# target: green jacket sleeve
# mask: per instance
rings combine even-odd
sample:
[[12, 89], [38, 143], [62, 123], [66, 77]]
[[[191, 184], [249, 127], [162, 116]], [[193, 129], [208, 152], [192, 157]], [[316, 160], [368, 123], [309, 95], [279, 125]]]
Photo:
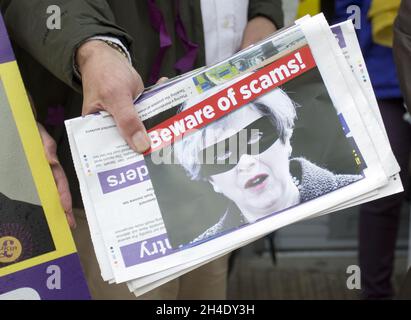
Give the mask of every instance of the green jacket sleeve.
[[399, 14], [394, 25], [394, 42], [393, 51], [398, 73], [400, 85], [408, 109], [411, 113], [411, 18], [411, 2], [403, 0], [399, 10]]
[[[56, 77], [75, 89], [79, 90], [80, 86], [74, 74], [73, 65], [73, 56], [76, 49], [84, 40], [96, 35], [107, 35], [116, 37], [123, 41], [127, 47], [131, 47], [132, 38], [124, 30], [116, 26], [111, 9], [105, 0], [0, 0], [1, 9], [10, 36], [15, 43], [30, 54]], [[46, 9], [53, 4], [61, 8], [61, 29], [50, 30], [47, 26], [47, 20], [51, 18]]]
[[249, 2], [248, 19], [250, 20], [258, 16], [262, 16], [267, 18], [275, 24], [278, 30], [284, 26], [284, 16], [282, 6], [282, 0], [250, 0]]

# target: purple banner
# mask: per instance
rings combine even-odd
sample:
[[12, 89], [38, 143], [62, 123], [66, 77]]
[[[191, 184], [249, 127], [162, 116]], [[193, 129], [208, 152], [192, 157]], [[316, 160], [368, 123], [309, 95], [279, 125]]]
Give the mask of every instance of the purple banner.
[[0, 277], [0, 300], [8, 299], [9, 300], [90, 300], [90, 296], [86, 282], [83, 275], [79, 259], [77, 254], [72, 254], [34, 267], [32, 267], [6, 276]]
[[159, 236], [155, 237], [149, 239], [125, 246], [120, 248], [123, 259], [126, 267], [130, 267], [138, 264], [146, 262], [163, 257], [163, 256], [167, 256], [175, 252], [172, 248], [168, 239], [167, 234], [164, 234]]
[[348, 136], [350, 132], [350, 129], [347, 124], [343, 115], [341, 114], [342, 113], [338, 114], [338, 117], [342, 126], [342, 128], [344, 132], [345, 135]]
[[332, 30], [332, 31], [337, 40], [339, 45], [342, 49], [346, 47], [346, 44], [345, 39], [343, 35], [342, 30], [340, 26], [336, 26], [330, 29]]
[[143, 160], [136, 163], [119, 168], [103, 172], [98, 173], [99, 180], [104, 194], [112, 192], [134, 185], [141, 183], [150, 179], [147, 166]]
[[14, 55], [8, 35], [6, 29], [3, 18], [0, 14], [0, 63], [4, 63], [12, 61], [16, 60], [15, 59]]

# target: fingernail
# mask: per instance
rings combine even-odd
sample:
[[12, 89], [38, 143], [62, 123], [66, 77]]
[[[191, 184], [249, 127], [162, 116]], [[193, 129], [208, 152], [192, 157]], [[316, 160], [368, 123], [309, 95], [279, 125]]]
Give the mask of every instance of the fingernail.
[[138, 131], [132, 138], [132, 140], [136, 148], [136, 151], [141, 154], [148, 150], [150, 148], [151, 144], [150, 138], [148, 136], [144, 131]]

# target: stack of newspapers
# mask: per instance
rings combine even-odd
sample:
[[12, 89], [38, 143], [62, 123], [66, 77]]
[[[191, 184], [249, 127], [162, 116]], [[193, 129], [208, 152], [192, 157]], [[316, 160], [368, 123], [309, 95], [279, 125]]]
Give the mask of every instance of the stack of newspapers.
[[145, 155], [135, 154], [121, 137], [111, 115], [104, 113], [73, 119], [66, 122], [74, 162], [80, 185], [93, 244], [104, 280], [111, 283], [127, 282], [130, 290], [138, 296], [291, 223], [326, 214], [402, 191], [398, 165], [392, 153], [352, 22], [346, 22], [330, 27], [321, 13], [313, 17], [304, 17], [291, 26], [215, 65], [202, 68], [147, 90], [136, 102], [135, 107], [152, 141], [151, 149]]

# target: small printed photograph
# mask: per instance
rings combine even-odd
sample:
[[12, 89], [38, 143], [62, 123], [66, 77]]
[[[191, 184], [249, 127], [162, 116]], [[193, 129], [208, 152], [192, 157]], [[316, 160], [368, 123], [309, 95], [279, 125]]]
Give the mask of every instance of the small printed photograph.
[[[337, 113], [316, 67], [279, 88], [275, 89], [220, 119], [184, 137], [166, 150], [161, 150], [162, 158], [172, 160], [159, 162], [159, 154], [155, 153], [145, 158], [172, 248], [177, 248], [213, 238], [276, 214], [287, 214], [287, 209], [315, 199], [349, 185], [363, 178], [362, 172], [366, 166], [352, 138], [342, 116]], [[180, 107], [177, 112], [182, 112], [198, 102], [193, 99]]]
[[220, 84], [222, 84], [229, 80], [233, 79], [242, 73], [246, 72], [254, 68], [258, 68], [259, 66], [263, 66], [264, 61], [276, 55], [279, 51], [274, 46], [272, 42], [269, 42], [261, 46], [256, 47], [256, 49], [233, 58], [228, 61], [213, 68], [193, 78], [194, 83], [199, 93], [204, 92]]
[[233, 79], [239, 75], [260, 68], [282, 56], [289, 54], [298, 48], [306, 44], [306, 40], [304, 34], [299, 30], [286, 30], [287, 38], [286, 36], [287, 41], [285, 42], [282, 37], [265, 43], [243, 52], [236, 55], [225, 62], [221, 63], [210, 69], [198, 75], [193, 78], [194, 83], [198, 92], [202, 93], [218, 85]]

